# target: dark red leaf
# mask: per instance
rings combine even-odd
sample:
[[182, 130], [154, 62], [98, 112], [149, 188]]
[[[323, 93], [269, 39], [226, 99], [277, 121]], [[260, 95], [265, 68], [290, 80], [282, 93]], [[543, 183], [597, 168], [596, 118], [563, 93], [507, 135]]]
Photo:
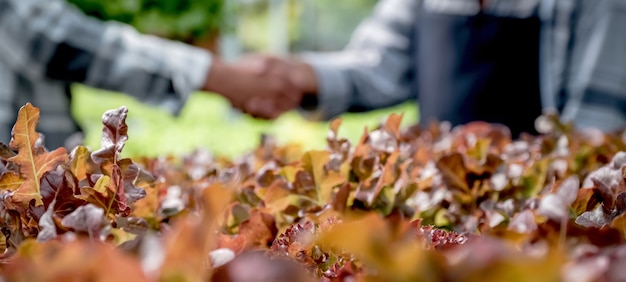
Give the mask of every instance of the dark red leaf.
[[332, 204], [333, 209], [339, 212], [343, 212], [346, 208], [348, 199], [349, 196], [351, 191], [351, 187], [350, 183], [343, 183], [345, 184], [341, 185], [334, 196]]
[[127, 204], [130, 205], [140, 199], [144, 198], [146, 195], [146, 190], [142, 189], [135, 186], [135, 182], [139, 176], [140, 172], [140, 167], [133, 163], [131, 159], [121, 159], [118, 163], [121, 173], [123, 188], [126, 199]]
[[128, 138], [127, 131], [128, 133], [128, 127], [125, 121], [126, 121], [128, 110], [126, 107], [122, 106], [117, 109], [106, 111], [102, 117], [103, 128], [101, 142], [101, 147], [99, 150], [92, 153], [92, 157], [96, 164], [102, 166], [111, 163], [117, 163], [118, 158]]
[[75, 196], [77, 192], [76, 181], [71, 173], [62, 170], [60, 171], [51, 171], [46, 173], [43, 178], [41, 184], [41, 194], [45, 208], [47, 209], [49, 205], [56, 200], [57, 204], [55, 206], [54, 213], [58, 213], [60, 216], [64, 216], [70, 213], [80, 206], [87, 204], [87, 202]]

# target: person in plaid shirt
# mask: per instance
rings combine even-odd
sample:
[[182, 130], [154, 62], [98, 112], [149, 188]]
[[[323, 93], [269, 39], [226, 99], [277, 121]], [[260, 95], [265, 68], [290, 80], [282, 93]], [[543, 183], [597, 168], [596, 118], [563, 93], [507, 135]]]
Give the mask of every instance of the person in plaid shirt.
[[300, 92], [285, 78], [278, 75], [267, 78], [254, 75], [241, 69], [225, 63], [205, 50], [180, 43], [140, 34], [128, 25], [112, 22], [104, 22], [88, 17], [66, 2], [59, 0], [0, 0], [0, 142], [8, 144], [19, 107], [29, 102], [40, 108], [42, 118], [37, 130], [44, 134], [46, 147], [53, 148], [63, 146], [69, 137], [81, 130], [71, 116], [69, 83], [77, 82], [94, 87], [126, 93], [144, 102], [168, 109], [176, 115], [192, 91], [203, 90], [221, 93], [236, 107], [260, 117], [271, 118], [286, 110], [298, 106]]
[[360, 112], [389, 106], [409, 100], [417, 100], [420, 107], [420, 122], [425, 126], [430, 120], [449, 121], [454, 125], [476, 120], [505, 124], [510, 127], [513, 135], [523, 132], [533, 133], [535, 119], [543, 110], [558, 110], [564, 120], [570, 120], [580, 127], [592, 127], [607, 131], [623, 128], [626, 124], [626, 0], [581, 1], [575, 0], [381, 0], [372, 15], [360, 24], [347, 47], [342, 51], [327, 53], [304, 53], [288, 57], [265, 55], [249, 56], [238, 63], [248, 64], [255, 73], [274, 73], [282, 68], [288, 70], [295, 84], [308, 93], [300, 110], [305, 116], [315, 120], [326, 120], [345, 112]]

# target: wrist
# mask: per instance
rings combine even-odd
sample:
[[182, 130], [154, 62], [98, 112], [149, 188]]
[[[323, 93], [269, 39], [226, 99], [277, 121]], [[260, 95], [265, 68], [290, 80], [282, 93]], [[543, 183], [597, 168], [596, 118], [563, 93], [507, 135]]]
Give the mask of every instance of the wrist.
[[210, 92], [221, 93], [223, 92], [224, 81], [230, 76], [229, 74], [231, 71], [230, 66], [220, 59], [218, 58], [214, 58], [208, 73], [202, 90]]
[[313, 67], [304, 61], [298, 58], [291, 58], [292, 68], [293, 72], [291, 74], [291, 78], [294, 84], [306, 94], [316, 96], [318, 91], [318, 83], [316, 75]]

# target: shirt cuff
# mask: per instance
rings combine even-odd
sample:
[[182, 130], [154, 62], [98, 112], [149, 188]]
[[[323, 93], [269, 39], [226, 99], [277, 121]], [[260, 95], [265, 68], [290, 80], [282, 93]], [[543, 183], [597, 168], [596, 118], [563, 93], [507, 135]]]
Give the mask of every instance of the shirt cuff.
[[209, 51], [180, 42], [168, 40], [152, 35], [139, 34], [136, 30], [129, 26], [111, 21], [102, 36], [102, 43], [96, 48], [94, 61], [90, 64], [87, 80], [85, 84], [99, 88], [121, 92], [131, 95], [143, 102], [165, 110], [177, 116], [192, 93], [201, 89], [204, 83], [212, 63], [212, 56]]
[[168, 99], [159, 103], [162, 107], [176, 115], [178, 115], [191, 95], [202, 88], [206, 81], [213, 59], [212, 55], [206, 50], [192, 46], [183, 45], [177, 42], [173, 44], [179, 45], [177, 56], [171, 56], [168, 63], [171, 68], [171, 75], [174, 91], [176, 95], [176, 99]]
[[316, 106], [306, 105], [302, 105], [299, 110], [302, 116], [306, 119], [316, 121], [329, 120], [347, 111], [351, 104], [352, 100], [347, 71], [338, 66], [329, 64], [327, 58], [320, 57], [313, 55], [303, 54], [299, 57], [307, 63], [312, 66], [318, 82], [318, 86], [317, 101], [311, 101], [311, 104], [317, 104]]
[[[184, 52], [187, 53], [187, 64], [183, 65], [180, 65], [179, 74], [187, 74], [187, 77], [175, 77], [174, 83], [178, 85], [180, 89], [176, 89], [178, 93], [183, 93], [183, 98], [187, 98], [189, 94], [202, 88], [206, 81], [213, 59], [211, 54], [206, 50], [191, 46], [188, 46]], [[179, 82], [176, 80], [178, 79], [183, 80]]]

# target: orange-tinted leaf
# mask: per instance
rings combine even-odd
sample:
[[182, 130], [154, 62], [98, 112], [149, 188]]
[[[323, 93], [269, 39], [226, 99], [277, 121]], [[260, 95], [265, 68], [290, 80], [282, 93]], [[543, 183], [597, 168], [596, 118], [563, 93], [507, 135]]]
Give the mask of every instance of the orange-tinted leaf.
[[105, 175], [99, 178], [94, 186], [95, 187], [91, 187], [81, 188], [80, 191], [81, 195], [77, 196], [82, 199], [94, 204], [99, 207], [104, 208], [108, 207], [108, 200], [107, 202], [108, 194], [108, 186], [110, 186], [111, 178]]
[[334, 171], [330, 171], [319, 186], [319, 204], [322, 205], [327, 204], [332, 202], [333, 198], [333, 192], [334, 188], [346, 182], [347, 178]]
[[[382, 168], [377, 178], [373, 179], [366, 184], [359, 186], [356, 197], [360, 200], [367, 203], [371, 207], [384, 189], [393, 187], [396, 177], [396, 173], [395, 168], [399, 154], [399, 152], [395, 151], [388, 158], [386, 164]], [[386, 195], [387, 197], [380, 202], [385, 202], [383, 209], [389, 211], [392, 207], [395, 194], [394, 189], [388, 189]]]
[[622, 235], [622, 236], [626, 237], [626, 213], [623, 213], [613, 219], [610, 226], [620, 231]]
[[333, 134], [332, 139], [336, 139], [338, 135], [339, 129], [342, 123], [342, 121], [341, 117], [336, 117], [338, 118], [334, 118], [330, 123], [330, 132]]
[[261, 248], [268, 248], [274, 239], [278, 231], [274, 217], [272, 215], [259, 210], [253, 210], [250, 214], [250, 218], [241, 224], [239, 230], [239, 235], [244, 237], [246, 242], [246, 248], [256, 247]]
[[105, 214], [117, 214], [125, 216], [129, 216], [131, 211], [127, 203], [118, 166], [114, 164], [112, 167], [112, 173], [111, 177], [104, 175], [100, 177], [93, 188], [80, 188], [81, 194], [80, 198], [89, 202], [105, 210]]
[[[381, 243], [384, 244], [389, 235], [387, 225], [381, 217], [375, 214], [370, 214], [363, 218], [352, 221], [348, 221], [332, 226], [330, 230], [321, 233], [318, 239], [321, 244], [327, 246], [333, 246], [351, 253], [356, 254], [367, 260], [371, 260], [375, 261], [381, 259], [373, 248], [375, 243]], [[375, 240], [380, 240], [379, 242], [375, 242]]]
[[399, 138], [400, 134], [400, 127], [404, 114], [399, 114], [391, 113], [387, 118], [384, 128], [387, 132], [392, 133], [395, 138]]
[[153, 178], [146, 179], [144, 175], [140, 173], [138, 177], [137, 186], [146, 191], [146, 196], [140, 199], [132, 204], [132, 211], [131, 215], [137, 217], [143, 218], [150, 222], [152, 226], [157, 223], [155, 222], [159, 205], [158, 199], [159, 191], [163, 190], [164, 191], [166, 190], [165, 186], [163, 182], [155, 182]]
[[[2, 233], [0, 231], [0, 252], [4, 254], [6, 254], [9, 248], [8, 248], [9, 246], [8, 245], [6, 236]], [[1, 265], [0, 267], [0, 271], [2, 269]]]
[[437, 168], [441, 171], [444, 180], [449, 187], [454, 189], [458, 189], [465, 192], [469, 192], [470, 188], [468, 186], [466, 179], [467, 170], [465, 166], [463, 157], [460, 153], [456, 153], [440, 158], [437, 164]]
[[594, 194], [594, 190], [592, 189], [579, 189], [578, 192], [576, 200], [572, 204], [571, 206], [576, 215], [579, 215], [586, 211], [593, 209], [595, 205], [597, 202], [593, 200]]
[[245, 249], [246, 243], [246, 239], [245, 237], [240, 235], [236, 235], [232, 236], [224, 234], [220, 234], [218, 240], [217, 244], [217, 248], [227, 248], [231, 250], [236, 254], [241, 254]]
[[330, 157], [329, 153], [326, 151], [309, 151], [303, 155], [302, 161], [302, 165], [304, 169], [312, 175], [315, 183], [316, 189], [318, 192], [317, 198], [320, 203], [323, 203], [323, 197], [329, 195], [322, 195], [321, 191], [321, 187], [322, 183], [326, 176], [326, 173], [324, 167], [328, 161]]
[[69, 159], [69, 169], [76, 178], [80, 181], [87, 179], [88, 175], [95, 173], [99, 170], [94, 162], [91, 157], [91, 155], [87, 148], [83, 146], [78, 146], [72, 150]]
[[477, 160], [481, 161], [485, 160], [489, 151], [489, 148], [491, 144], [491, 139], [485, 138], [478, 138], [475, 143], [473, 147], [472, 147], [467, 150], [467, 154]]
[[374, 156], [367, 158], [355, 157], [352, 161], [352, 172], [362, 181], [369, 179], [374, 172], [378, 169], [380, 164], [380, 160], [378, 156]]
[[24, 180], [16, 173], [10, 172], [6, 172], [0, 176], [0, 191], [14, 191], [18, 189], [24, 182]]
[[129, 232], [125, 230], [116, 228], [113, 228], [109, 231], [110, 233], [109, 237], [113, 237], [111, 241], [111, 242], [114, 246], [118, 246], [118, 247], [126, 243], [131, 242], [137, 238], [137, 237], [136, 233]]
[[47, 152], [37, 143], [39, 139], [39, 134], [35, 131], [39, 118], [40, 113], [38, 108], [34, 107], [29, 103], [24, 106], [20, 109], [16, 123], [13, 129], [13, 137], [10, 144], [13, 149], [19, 153], [8, 160], [19, 166], [20, 176], [25, 180], [15, 192], [12, 197], [13, 201], [26, 205], [33, 199], [36, 206], [43, 205], [42, 199], [40, 193], [40, 180], [46, 172], [54, 169], [65, 162], [68, 157], [64, 148], [59, 148], [52, 152]]
[[355, 146], [354, 152], [353, 154], [355, 158], [360, 157], [366, 156], [371, 149], [371, 145], [367, 144], [366, 143], [369, 138], [369, 133], [367, 127], [365, 127], [361, 136], [361, 137], [358, 142]]
[[294, 182], [296, 178], [296, 175], [299, 171], [299, 169], [293, 166], [284, 166], [280, 171], [280, 175], [284, 177], [287, 182]]
[[393, 187], [396, 182], [396, 179], [398, 179], [398, 175], [397, 167], [401, 164], [398, 163], [400, 154], [397, 150], [396, 152], [394, 152], [388, 157], [382, 172], [379, 185], [383, 187], [379, 188], [390, 186]]
[[389, 223], [375, 213], [370, 213], [363, 218], [347, 221], [333, 225], [326, 231], [321, 231], [316, 241], [324, 249], [329, 248], [344, 251], [354, 255], [365, 264], [367, 268], [376, 269], [378, 281], [415, 281], [424, 275], [422, 268], [430, 268], [429, 264], [424, 263], [424, 254], [417, 240], [411, 239], [406, 239], [394, 241]]
[[31, 241], [27, 242], [21, 246], [17, 256], [13, 262], [14, 267], [4, 268], [3, 277], [9, 281], [87, 281], [91, 280], [108, 281], [149, 281], [143, 272], [139, 261], [121, 252], [111, 245], [76, 240], [68, 242], [52, 241], [41, 244]]
[[525, 196], [529, 197], [537, 195], [543, 188], [546, 183], [550, 160], [546, 158], [539, 161], [534, 164], [525, 171], [523, 179], [525, 188], [524, 192]]
[[266, 205], [269, 210], [272, 214], [279, 215], [287, 212], [288, 208], [293, 207], [298, 209], [294, 212], [303, 211], [313, 207], [318, 207], [317, 203], [314, 199], [301, 195], [293, 194], [289, 194]]
[[283, 182], [278, 180], [272, 183], [268, 188], [261, 188], [258, 193], [266, 204], [270, 204], [287, 196], [292, 193], [288, 190], [287, 190]]

